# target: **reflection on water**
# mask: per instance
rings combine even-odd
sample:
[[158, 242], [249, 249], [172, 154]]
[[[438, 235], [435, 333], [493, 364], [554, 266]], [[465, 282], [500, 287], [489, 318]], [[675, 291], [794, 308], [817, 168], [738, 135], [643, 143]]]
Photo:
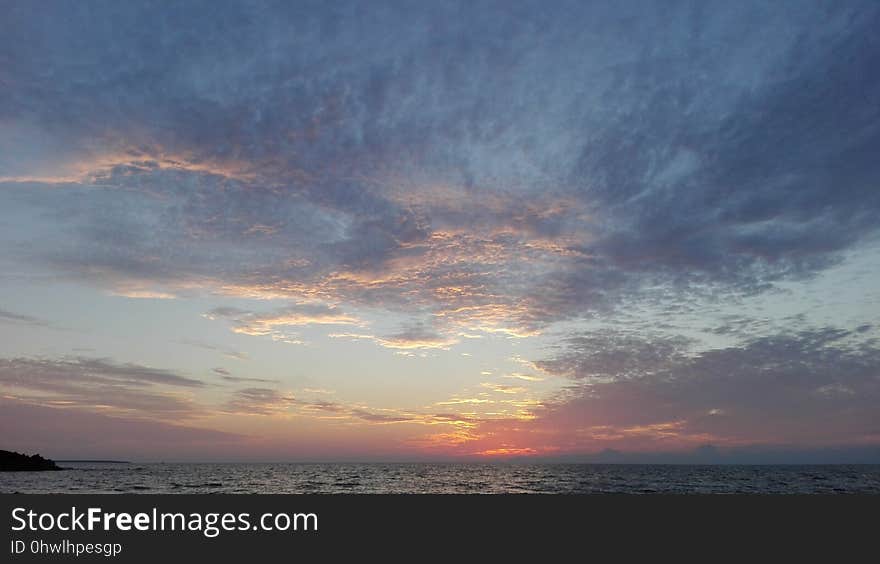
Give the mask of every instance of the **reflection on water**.
[[558, 464], [244, 464], [139, 464], [66, 463], [62, 472], [0, 473], [0, 492], [43, 493], [446, 493], [880, 493], [880, 465], [796, 466], [596, 465]]

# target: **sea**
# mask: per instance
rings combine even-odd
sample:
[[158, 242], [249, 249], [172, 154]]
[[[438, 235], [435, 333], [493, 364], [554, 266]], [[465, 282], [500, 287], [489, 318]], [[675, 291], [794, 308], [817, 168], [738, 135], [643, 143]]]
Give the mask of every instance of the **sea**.
[[880, 493], [880, 465], [729, 465], [513, 464], [406, 463], [390, 464], [368, 463], [305, 464], [241, 463], [138, 463], [68, 462], [59, 464], [65, 470], [45, 472], [8, 472], [0, 474], [0, 493], [79, 493], [326, 494], [508, 494], [601, 494], [612, 493], [635, 494], [827, 494]]

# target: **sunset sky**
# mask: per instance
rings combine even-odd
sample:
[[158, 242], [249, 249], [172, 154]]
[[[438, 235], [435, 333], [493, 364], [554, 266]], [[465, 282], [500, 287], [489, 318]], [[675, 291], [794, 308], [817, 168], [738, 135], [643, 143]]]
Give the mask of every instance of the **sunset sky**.
[[62, 458], [122, 458], [136, 460], [413, 460], [596, 457], [678, 455], [880, 457], [880, 4], [873, 2], [156, 2], [0, 2], [0, 447]]

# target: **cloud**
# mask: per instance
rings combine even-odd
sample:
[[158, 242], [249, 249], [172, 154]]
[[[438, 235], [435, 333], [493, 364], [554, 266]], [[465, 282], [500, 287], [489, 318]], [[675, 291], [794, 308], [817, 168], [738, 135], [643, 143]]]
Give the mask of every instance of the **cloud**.
[[104, 410], [151, 418], [188, 418], [201, 411], [186, 392], [203, 387], [203, 382], [168, 370], [152, 368], [129, 363], [117, 363], [108, 359], [81, 357], [55, 359], [21, 358], [0, 358], [0, 385], [10, 394], [33, 403]]
[[350, 413], [354, 416], [365, 421], [376, 423], [399, 423], [412, 421], [412, 417], [397, 415], [392, 415], [372, 412], [360, 409], [354, 409]]
[[682, 347], [688, 340], [603, 333], [571, 336], [563, 353], [538, 363], [548, 374], [568, 378], [572, 384], [557, 395], [531, 410], [536, 419], [525, 423], [508, 423], [495, 421], [484, 423], [477, 434], [494, 433], [526, 443], [541, 435], [544, 445], [554, 445], [565, 451], [594, 452], [607, 447], [633, 451], [674, 450], [709, 442], [730, 448], [764, 444], [792, 448], [839, 444], [872, 444], [880, 434], [873, 408], [880, 399], [880, 381], [876, 376], [880, 363], [880, 349], [875, 338], [855, 330], [821, 327], [751, 338], [736, 346], [717, 348]]
[[179, 343], [201, 349], [218, 352], [229, 358], [237, 360], [244, 360], [249, 357], [246, 353], [238, 351], [225, 347], [190, 339], [179, 340]]
[[323, 400], [313, 401], [298, 399], [293, 395], [270, 388], [251, 387], [237, 390], [225, 405], [225, 411], [236, 414], [259, 415], [277, 415], [285, 413], [298, 413], [312, 416], [322, 413], [329, 414], [335, 419], [358, 420], [365, 422], [377, 424], [383, 424], [407, 422], [415, 420], [413, 416], [399, 413], [388, 410], [373, 410], [357, 406], [352, 406], [337, 402]]
[[[82, 32], [77, 40], [22, 6], [8, 15], [16, 31], [3, 38], [2, 49], [20, 63], [6, 70], [0, 117], [7, 124], [2, 141], [17, 151], [0, 163], [9, 209], [56, 218], [32, 227], [10, 247], [69, 276], [113, 287], [134, 284], [139, 295], [173, 295], [176, 287], [203, 288], [244, 296], [272, 296], [434, 311], [448, 322], [468, 329], [531, 334], [558, 320], [589, 315], [651, 293], [659, 299], [668, 291], [758, 293], [780, 280], [804, 278], [826, 268], [878, 230], [875, 154], [880, 132], [869, 99], [879, 88], [871, 32], [880, 18], [876, 5], [856, 2], [830, 10], [741, 5], [706, 8], [681, 4], [652, 15], [613, 5], [522, 6], [524, 18], [492, 5], [427, 7], [413, 11], [384, 6], [365, 12], [355, 5], [290, 12], [282, 7], [232, 6], [204, 11], [193, 5], [171, 18], [140, 5], [107, 13], [108, 26], [98, 26], [82, 6], [55, 6], [49, 19]], [[253, 334], [307, 322], [298, 311], [236, 326]], [[65, 183], [61, 191], [39, 186], [52, 175]], [[134, 41], [144, 28], [155, 30], [150, 40]], [[399, 30], [391, 44], [386, 29]]]
[[131, 288], [129, 289], [119, 289], [113, 291], [113, 295], [136, 299], [174, 299], [178, 296], [169, 293], [153, 290], [143, 290]]
[[436, 349], [447, 349], [453, 344], [457, 342], [456, 338], [444, 336], [432, 330], [421, 327], [407, 328], [399, 333], [381, 337], [367, 334], [353, 333], [330, 333], [328, 337], [335, 338], [372, 341], [383, 347], [397, 350]]
[[170, 370], [152, 368], [130, 363], [119, 363], [103, 358], [75, 357], [63, 359], [40, 359], [14, 358], [0, 359], [0, 366], [5, 374], [10, 375], [15, 372], [27, 372], [31, 375], [44, 375], [51, 378], [63, 374], [66, 379], [77, 378], [84, 381], [97, 381], [112, 380], [131, 385], [160, 384], [173, 386], [192, 387], [205, 386], [202, 381], [180, 375]]
[[253, 387], [237, 390], [226, 404], [225, 409], [229, 412], [238, 414], [259, 415], [273, 415], [286, 411], [295, 400], [294, 396], [285, 394], [273, 389]]
[[249, 377], [224, 376], [221, 378], [225, 381], [237, 383], [251, 382], [254, 383], [277, 383], [278, 381], [273, 379], [269, 379]]
[[187, 459], [215, 456], [220, 452], [228, 452], [242, 447], [244, 437], [233, 433], [137, 418], [128, 418], [90, 412], [83, 410], [36, 405], [0, 396], [0, 424], [5, 432], [4, 446], [15, 450], [36, 451], [56, 459], [127, 459], [150, 460]]
[[320, 411], [332, 413], [342, 413], [348, 411], [348, 409], [340, 403], [322, 400], [320, 401], [302, 402], [299, 404], [308, 411]]
[[266, 313], [257, 313], [229, 307], [218, 307], [205, 314], [208, 319], [227, 318], [231, 320], [234, 332], [254, 336], [269, 336], [274, 339], [296, 344], [300, 342], [279, 328], [292, 327], [301, 327], [311, 325], [357, 325], [361, 323], [358, 319], [340, 311], [335, 307], [322, 304], [306, 304], [292, 305]]
[[524, 381], [529, 382], [540, 382], [546, 379], [543, 377], [534, 375], [518, 373], [512, 373], [501, 376], [504, 378], [515, 379]]
[[691, 340], [677, 336], [659, 335], [647, 337], [642, 334], [619, 332], [603, 332], [603, 334], [586, 334], [570, 336], [564, 342], [569, 352], [558, 357], [536, 361], [533, 366], [551, 374], [593, 381], [611, 381], [632, 376], [641, 376], [670, 361], [684, 358], [695, 343]]
[[[295, 406], [299, 413], [309, 416], [346, 422], [350, 423], [355, 422], [375, 424], [388, 424], [414, 422], [425, 422], [425, 416], [391, 409], [380, 409], [370, 408], [360, 405], [352, 405], [341, 402], [321, 400], [290, 399]], [[325, 390], [303, 390], [312, 393], [332, 393]]]
[[212, 372], [220, 376], [221, 379], [226, 382], [237, 383], [277, 383], [279, 380], [254, 377], [245, 377], [233, 376], [229, 370], [221, 367], [212, 368]]
[[528, 391], [528, 389], [523, 387], [517, 386], [512, 386], [488, 382], [484, 382], [479, 385], [492, 391], [497, 393], [508, 394], [520, 394]]
[[6, 310], [0, 309], [0, 323], [6, 322], [7, 323], [11, 323], [36, 326], [48, 326], [47, 322], [41, 319], [27, 315], [11, 312]]

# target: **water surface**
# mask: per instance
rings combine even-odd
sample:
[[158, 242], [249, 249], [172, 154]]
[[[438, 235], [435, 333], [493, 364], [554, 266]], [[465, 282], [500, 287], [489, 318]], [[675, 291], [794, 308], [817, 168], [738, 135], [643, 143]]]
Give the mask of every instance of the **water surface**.
[[273, 493], [557, 493], [561, 494], [628, 493], [880, 493], [880, 465], [752, 466], [541, 464], [267, 464], [63, 463], [64, 471], [7, 473], [0, 474], [0, 493]]

